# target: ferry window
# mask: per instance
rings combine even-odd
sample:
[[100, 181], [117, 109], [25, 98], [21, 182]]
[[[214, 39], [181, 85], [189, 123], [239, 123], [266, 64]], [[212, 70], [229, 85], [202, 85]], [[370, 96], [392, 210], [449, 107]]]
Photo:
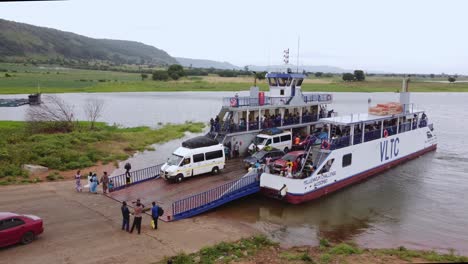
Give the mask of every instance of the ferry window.
[[298, 79], [296, 83], [296, 86], [301, 86], [301, 85], [303, 81], [303, 79]]
[[281, 89], [280, 91], [280, 95], [284, 95], [284, 89]]
[[291, 84], [291, 80], [289, 77], [286, 81], [286, 86], [290, 86]]
[[280, 137], [274, 137], [273, 140], [274, 143], [279, 143], [280, 141]]
[[221, 150], [217, 150], [219, 151], [213, 151], [205, 153], [205, 156], [206, 160], [210, 160], [223, 157], [223, 151]]
[[286, 86], [288, 79], [289, 78], [278, 78], [279, 87], [280, 86]]
[[204, 155], [203, 153], [199, 153], [201, 154], [197, 154], [193, 155], [193, 158], [194, 162], [200, 162], [205, 160]]
[[346, 167], [350, 165], [351, 165], [352, 161], [352, 154], [350, 153], [351, 154], [347, 154], [343, 156], [342, 163], [342, 167]]
[[330, 159], [332, 160], [328, 160], [319, 172], [318, 174], [320, 174], [325, 173], [329, 171], [331, 167], [334, 162], [334, 159]]
[[281, 136], [281, 140], [282, 142], [291, 140], [291, 135], [283, 135], [285, 136]]
[[269, 82], [269, 85], [272, 86], [277, 86], [277, 82], [276, 78], [268, 78]]

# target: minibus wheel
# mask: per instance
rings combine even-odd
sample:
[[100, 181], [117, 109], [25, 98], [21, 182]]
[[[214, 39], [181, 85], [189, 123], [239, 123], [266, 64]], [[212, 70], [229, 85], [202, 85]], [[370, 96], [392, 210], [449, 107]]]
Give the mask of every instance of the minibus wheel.
[[182, 182], [184, 177], [183, 176], [182, 174], [178, 174], [175, 179], [176, 182], [178, 183]]

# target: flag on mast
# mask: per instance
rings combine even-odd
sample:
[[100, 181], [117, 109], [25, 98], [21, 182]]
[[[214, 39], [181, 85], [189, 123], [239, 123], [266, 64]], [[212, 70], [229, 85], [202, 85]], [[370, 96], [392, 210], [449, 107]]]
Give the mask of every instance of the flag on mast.
[[283, 60], [285, 64], [289, 64], [289, 48], [285, 50], [284, 51]]

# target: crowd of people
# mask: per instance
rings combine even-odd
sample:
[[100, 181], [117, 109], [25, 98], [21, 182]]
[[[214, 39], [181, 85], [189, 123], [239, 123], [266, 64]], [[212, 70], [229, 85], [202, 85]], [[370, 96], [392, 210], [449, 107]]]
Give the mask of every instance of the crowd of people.
[[[103, 175], [99, 180], [97, 174], [98, 173], [89, 172], [87, 179], [88, 181], [88, 185], [84, 186], [89, 188], [89, 192], [92, 193], [96, 194], [98, 193], [97, 188], [99, 184], [102, 184], [102, 189], [104, 194], [110, 192], [108, 191], [112, 191], [114, 187], [114, 183], [112, 179], [110, 179], [108, 173], [104, 170]], [[78, 170], [75, 175], [75, 190], [78, 192], [82, 192], [83, 188], [81, 181], [81, 176], [82, 178], [81, 172], [82, 171]]]
[[[254, 129], [258, 128], [260, 122], [262, 128], [269, 128], [278, 127], [286, 125], [297, 124], [301, 123], [302, 118], [302, 123], [307, 122], [312, 122], [318, 120], [317, 116], [317, 112], [310, 112], [305, 109], [301, 116], [298, 112], [286, 112], [282, 118], [279, 113], [275, 114], [271, 114], [267, 113], [263, 115], [252, 118], [247, 122], [247, 119], [243, 117], [240, 118], [238, 123], [234, 122], [232, 114], [229, 119], [221, 123], [219, 116], [210, 119], [210, 132], [225, 132], [229, 133], [239, 131], [243, 131], [247, 130], [247, 126], [249, 126], [249, 129]], [[321, 108], [319, 116], [320, 118], [329, 117], [333, 114], [333, 110], [327, 112], [325, 108]]]
[[[139, 235], [141, 232], [141, 228], [142, 218], [145, 211], [145, 205], [141, 203], [140, 198], [130, 203], [134, 204], [132, 213], [126, 201], [123, 201], [121, 206], [122, 224], [121, 229], [126, 231], [132, 233], [135, 227]], [[75, 175], [75, 188], [77, 192], [82, 192], [84, 187], [88, 187], [90, 193], [98, 194], [97, 188], [99, 184], [102, 184], [103, 195], [113, 190], [114, 186], [113, 180], [109, 178], [108, 172], [104, 171], [103, 176], [99, 179], [96, 172], [89, 172], [88, 177], [88, 185], [82, 187], [81, 178], [81, 172], [79, 169]], [[164, 214], [164, 210], [153, 201], [152, 206], [149, 210], [152, 218], [151, 225], [152, 229], [158, 229], [158, 219]], [[131, 175], [130, 171], [131, 167], [130, 163], [126, 163], [124, 167], [126, 171], [125, 174], [126, 184], [131, 184]], [[133, 215], [133, 222], [130, 226], [130, 216]]]
[[[145, 205], [138, 199], [132, 202], [134, 205], [133, 212], [131, 212], [125, 200], [122, 203], [121, 209], [122, 219], [122, 225], [121, 229], [130, 233], [133, 233], [133, 230], [136, 228], [138, 234], [142, 233], [141, 232], [141, 228], [142, 218], [145, 211]], [[164, 210], [153, 201], [152, 206], [149, 210], [151, 214], [151, 225], [152, 229], [158, 229], [158, 219], [164, 214]], [[130, 228], [130, 215], [134, 215], [132, 224]]]

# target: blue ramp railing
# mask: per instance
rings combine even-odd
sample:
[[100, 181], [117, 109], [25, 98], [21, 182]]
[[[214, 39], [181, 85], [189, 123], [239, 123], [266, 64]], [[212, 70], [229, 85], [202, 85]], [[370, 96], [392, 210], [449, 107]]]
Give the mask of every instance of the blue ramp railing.
[[240, 179], [227, 183], [207, 191], [176, 201], [172, 204], [172, 220], [179, 220], [200, 214], [211, 209], [222, 205], [233, 200], [258, 192], [260, 188], [257, 172], [254, 171], [247, 174]]
[[130, 184], [126, 184], [126, 177], [125, 173], [123, 174], [118, 175], [109, 177], [109, 178], [113, 183], [113, 187], [114, 188], [110, 189], [110, 192], [118, 190], [131, 185], [139, 183], [145, 181], [157, 178], [160, 176], [160, 172], [161, 166], [164, 164], [160, 164], [153, 166], [133, 171], [130, 171], [131, 179]]

